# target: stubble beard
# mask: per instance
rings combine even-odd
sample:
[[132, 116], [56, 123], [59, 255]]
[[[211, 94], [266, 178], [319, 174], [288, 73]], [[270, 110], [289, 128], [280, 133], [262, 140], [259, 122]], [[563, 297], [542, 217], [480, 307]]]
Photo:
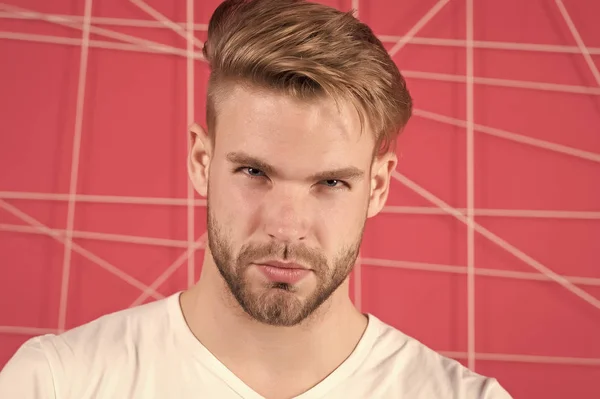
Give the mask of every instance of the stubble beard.
[[[215, 263], [231, 294], [245, 313], [255, 320], [268, 325], [289, 327], [297, 325], [306, 320], [318, 310], [347, 278], [355, 264], [359, 251], [364, 229], [364, 224], [353, 243], [343, 248], [332, 263], [334, 267], [330, 267], [326, 257], [318, 251], [304, 246], [275, 242], [260, 244], [249, 243], [242, 246], [236, 256], [226, 232], [207, 206], [207, 223], [208, 245]], [[247, 269], [253, 262], [269, 258], [291, 260], [309, 265], [316, 277], [317, 285], [313, 292], [302, 300], [295, 295], [296, 286], [285, 283], [269, 283], [254, 291], [245, 277]]]

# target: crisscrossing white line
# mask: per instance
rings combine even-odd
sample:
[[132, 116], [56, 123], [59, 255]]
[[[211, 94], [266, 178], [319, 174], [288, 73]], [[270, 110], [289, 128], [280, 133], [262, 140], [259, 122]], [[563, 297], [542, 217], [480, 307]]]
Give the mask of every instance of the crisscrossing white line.
[[[46, 234], [65, 244], [65, 252], [68, 248], [86, 257], [143, 292], [136, 302], [141, 303], [149, 297], [163, 298], [155, 289], [188, 260], [188, 275], [193, 276], [193, 258], [195, 250], [202, 248], [202, 239], [194, 240], [193, 221], [193, 206], [205, 206], [206, 201], [193, 199], [188, 187], [188, 198], [140, 198], [120, 196], [87, 196], [76, 193], [76, 187], [65, 194], [0, 192], [0, 208], [17, 216], [32, 227], [1, 224], [0, 230], [34, 234]], [[195, 47], [199, 47], [202, 43], [192, 35], [195, 30], [206, 30], [206, 25], [193, 22], [193, 2], [186, 0], [186, 22], [173, 22], [141, 0], [130, 0], [155, 19], [148, 20], [96, 17], [90, 15], [72, 16], [46, 14], [0, 4], [1, 9], [13, 11], [0, 12], [0, 18], [42, 20], [82, 31], [82, 39], [14, 32], [0, 32], [0, 39], [34, 41], [91, 48], [109, 48], [121, 51], [151, 52], [186, 57], [188, 68], [188, 121], [193, 121], [193, 67], [194, 61], [203, 59]], [[187, 206], [189, 227], [186, 241], [172, 240], [148, 237], [135, 237], [116, 234], [76, 231], [70, 222], [64, 230], [48, 228], [2, 199], [27, 198], [43, 201], [67, 201], [72, 213], [78, 201], [136, 204], [149, 203], [167, 206]], [[384, 265], [388, 267], [409, 268], [439, 272], [489, 276], [551, 282], [557, 283], [597, 308], [599, 301], [577, 286], [582, 285], [599, 286], [598, 279], [580, 276], [560, 276], [500, 238], [473, 222], [474, 216], [570, 218], [593, 220], [600, 220], [600, 211], [579, 212], [562, 210], [551, 211], [535, 210], [477, 209], [471, 199], [466, 209], [455, 209], [437, 201], [435, 207], [386, 207], [386, 212], [414, 214], [450, 214], [493, 241], [539, 272], [533, 273], [474, 268], [475, 261], [470, 256], [466, 266], [429, 264], [359, 257], [354, 289], [360, 306], [362, 291], [361, 267], [368, 265]], [[591, 56], [600, 54], [600, 48], [587, 47], [561, 0], [555, 1], [578, 46], [481, 41], [473, 40], [472, 32], [463, 39], [424, 38], [415, 36], [421, 28], [431, 21], [448, 1], [439, 1], [403, 36], [379, 36], [382, 40], [395, 43], [392, 53], [397, 53], [407, 43], [428, 46], [447, 46], [471, 49], [497, 49], [517, 51], [551, 52], [582, 55], [599, 86], [600, 76]], [[150, 287], [145, 285], [73, 242], [78, 237], [182, 248], [186, 250]], [[516, 88], [520, 90], [540, 90], [599, 96], [600, 88], [550, 83], [487, 78], [475, 76], [468, 60], [466, 75], [433, 74], [425, 71], [406, 71], [408, 78], [464, 82], [467, 87], [468, 111], [474, 104], [473, 94], [469, 94], [475, 85], [490, 85]], [[589, 161], [600, 162], [600, 154], [545, 141], [475, 123], [472, 111], [468, 113], [465, 121], [417, 108], [414, 115], [465, 128], [472, 143], [475, 131]], [[599, 365], [600, 359], [541, 357], [511, 354], [487, 354], [475, 352], [472, 340], [466, 352], [445, 352], [455, 357], [466, 357], [472, 366], [475, 359], [566, 364]], [[165, 45], [130, 35], [97, 27], [101, 25], [132, 26], [171, 29], [186, 39], [186, 49]], [[30, 327], [0, 326], [0, 333], [37, 334], [60, 331], [60, 320], [58, 330]], [[394, 174], [396, 178], [430, 199], [440, 200], [401, 174]], [[472, 0], [467, 1], [467, 10], [471, 13], [467, 20], [467, 31], [472, 30]], [[88, 39], [90, 33], [118, 40], [114, 42]], [[468, 198], [472, 198], [472, 169], [467, 174]], [[359, 0], [352, 0], [352, 5], [358, 12]], [[466, 152], [470, 160], [472, 155], [472, 148]], [[79, 147], [74, 140], [74, 149]], [[469, 243], [469, 252], [474, 247]]]

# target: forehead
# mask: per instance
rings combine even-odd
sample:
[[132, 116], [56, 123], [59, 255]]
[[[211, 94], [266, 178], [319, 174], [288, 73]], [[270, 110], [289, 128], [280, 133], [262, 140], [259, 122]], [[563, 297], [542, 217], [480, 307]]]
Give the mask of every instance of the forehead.
[[297, 161], [310, 162], [316, 165], [331, 163], [341, 164], [345, 158], [346, 163], [370, 161], [375, 142], [372, 132], [365, 126], [362, 130], [358, 113], [351, 104], [341, 102], [337, 104], [333, 99], [324, 97], [307, 100], [301, 100], [281, 93], [236, 86], [230, 89], [215, 108], [217, 121], [215, 134], [216, 140], [215, 154], [239, 149], [267, 159], [279, 159], [290, 162]]

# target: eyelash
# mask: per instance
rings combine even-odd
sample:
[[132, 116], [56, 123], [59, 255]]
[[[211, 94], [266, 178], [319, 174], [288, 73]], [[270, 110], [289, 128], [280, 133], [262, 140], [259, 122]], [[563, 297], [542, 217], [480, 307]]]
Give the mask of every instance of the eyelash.
[[[236, 169], [236, 172], [243, 172], [248, 176], [254, 178], [262, 177], [266, 177], [266, 175], [260, 169], [252, 167], [241, 167]], [[252, 175], [247, 171], [251, 169], [257, 171], [261, 173], [261, 175]]]
[[[260, 169], [252, 167], [244, 166], [246, 167], [240, 167], [235, 170], [237, 172], [242, 172], [249, 177], [254, 179], [257, 178], [268, 177]], [[327, 179], [320, 182], [320, 183], [324, 183], [334, 181], [340, 184], [335, 186], [331, 186], [324, 184], [324, 186], [333, 190], [338, 190], [350, 188], [350, 186], [347, 182], [337, 179]], [[250, 169], [254, 170], [260, 173], [260, 175], [253, 175], [249, 173]]]

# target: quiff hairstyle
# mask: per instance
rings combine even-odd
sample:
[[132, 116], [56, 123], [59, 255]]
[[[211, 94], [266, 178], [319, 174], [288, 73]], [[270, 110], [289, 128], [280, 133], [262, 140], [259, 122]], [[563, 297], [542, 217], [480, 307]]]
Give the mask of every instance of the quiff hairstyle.
[[410, 118], [412, 110], [412, 100], [403, 77], [380, 41], [368, 26], [355, 18], [351, 12], [343, 12], [323, 5], [300, 0], [227, 0], [220, 4], [211, 17], [208, 28], [208, 37], [203, 49], [203, 53], [211, 68], [207, 96], [207, 125], [210, 136], [214, 134], [216, 122], [216, 104], [223, 92], [237, 84], [248, 85], [255, 88], [283, 93], [299, 99], [309, 100], [325, 96], [333, 98], [336, 103], [349, 102], [356, 108], [363, 130], [367, 123], [376, 136], [375, 152], [388, 152]]

